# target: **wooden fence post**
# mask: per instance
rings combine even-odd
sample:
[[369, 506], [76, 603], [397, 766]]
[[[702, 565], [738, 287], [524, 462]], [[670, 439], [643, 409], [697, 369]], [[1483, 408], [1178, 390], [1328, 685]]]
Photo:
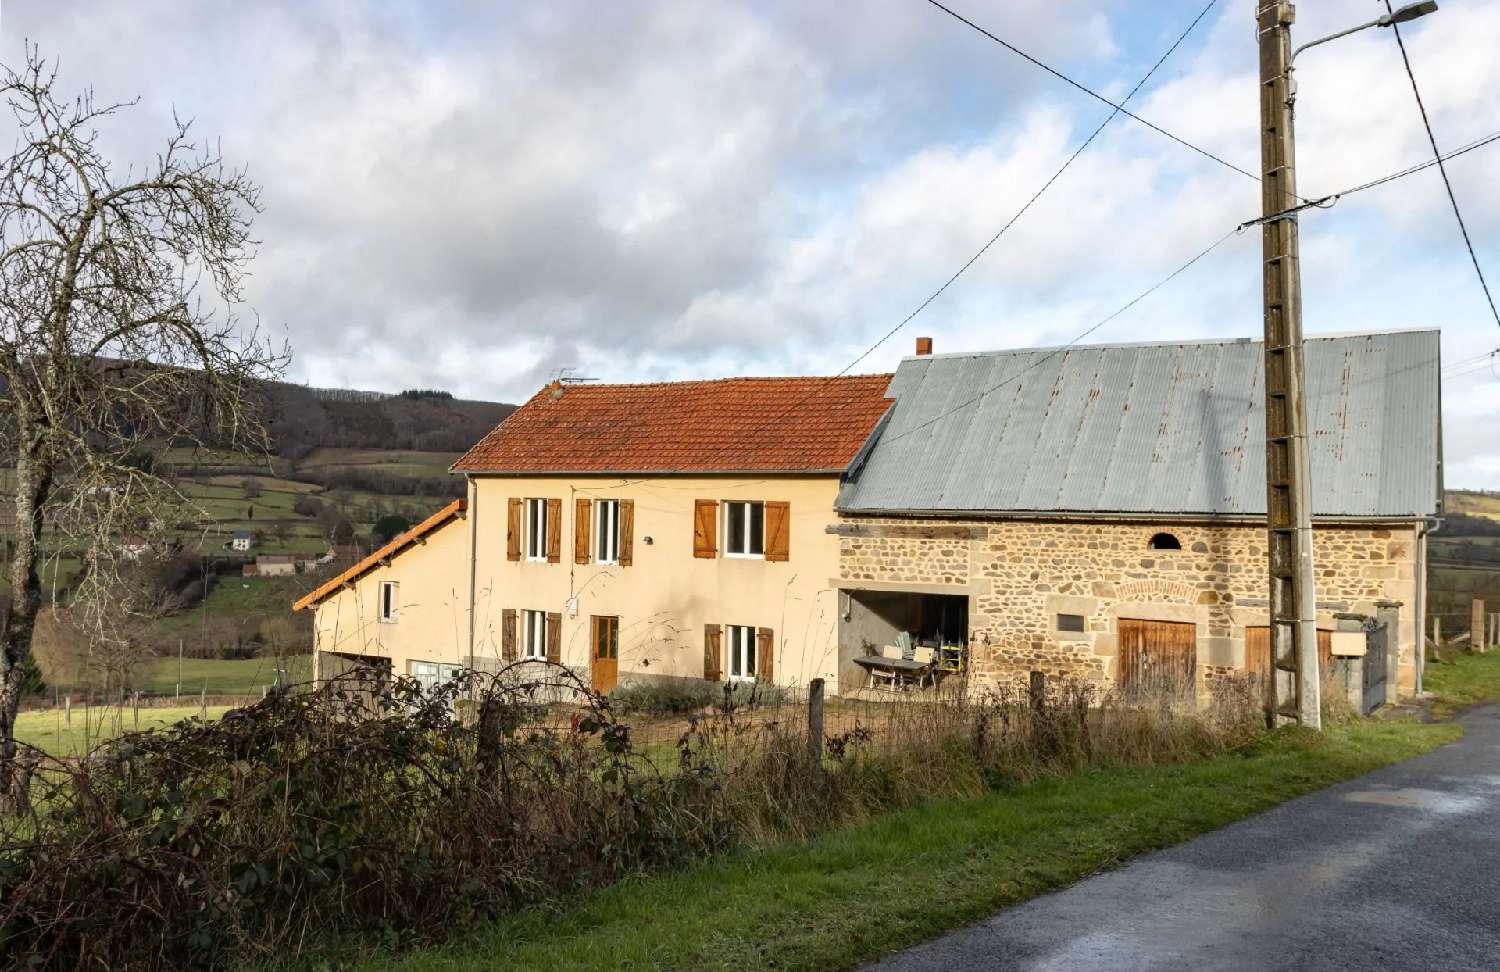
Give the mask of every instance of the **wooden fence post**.
[[1486, 650], [1485, 625], [1486, 614], [1484, 610], [1485, 602], [1479, 598], [1473, 598], [1471, 604], [1471, 621], [1470, 642], [1471, 650], [1482, 653]]
[[1028, 695], [1029, 705], [1033, 712], [1041, 712], [1046, 706], [1046, 673], [1032, 670], [1029, 674], [1029, 690]]
[[821, 771], [824, 740], [824, 696], [825, 684], [823, 678], [814, 678], [809, 685], [808, 712], [809, 751], [814, 767]]

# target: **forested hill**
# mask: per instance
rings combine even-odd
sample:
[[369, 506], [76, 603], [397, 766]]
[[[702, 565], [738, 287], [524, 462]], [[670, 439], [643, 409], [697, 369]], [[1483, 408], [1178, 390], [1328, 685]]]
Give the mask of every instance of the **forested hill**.
[[516, 405], [457, 399], [445, 391], [413, 390], [394, 395], [354, 390], [314, 388], [284, 383], [269, 383], [266, 390], [270, 400], [269, 423], [277, 455], [297, 461], [316, 448], [342, 448], [464, 452], [514, 410]]

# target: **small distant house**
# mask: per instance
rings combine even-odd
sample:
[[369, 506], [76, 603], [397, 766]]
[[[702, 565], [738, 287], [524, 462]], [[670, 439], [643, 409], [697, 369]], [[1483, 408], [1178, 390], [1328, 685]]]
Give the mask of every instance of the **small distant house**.
[[251, 530], [237, 530], [232, 533], [229, 548], [237, 552], [244, 552], [248, 551], [252, 548], [254, 541], [254, 536]]
[[151, 547], [147, 539], [137, 536], [127, 536], [122, 540], [119, 550], [122, 559], [133, 562], [141, 559], [150, 553]]
[[298, 557], [291, 554], [263, 554], [257, 556], [255, 564], [256, 574], [263, 577], [276, 576], [286, 576], [296, 574]]

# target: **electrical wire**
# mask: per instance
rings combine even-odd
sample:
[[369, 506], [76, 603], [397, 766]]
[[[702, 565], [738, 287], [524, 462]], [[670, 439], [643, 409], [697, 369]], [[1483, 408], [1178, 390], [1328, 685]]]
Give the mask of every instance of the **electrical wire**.
[[[1392, 23], [1394, 33], [1428, 139], [1430, 144], [1457, 222], [1480, 284], [1496, 324], [1500, 327], [1500, 312], [1497, 308], [1477, 257], [1452, 186], [1427, 113], [1402, 36], [1399, 24]], [[1389, 14], [1393, 12], [1390, 0], [1384, 0]]]
[[1040, 60], [952, 9], [937, 0], [927, 0], [928, 3], [960, 22], [980, 33], [1009, 51], [1082, 92], [1175, 142], [1215, 162], [1260, 183], [1261, 177], [1224, 159], [1201, 147], [1124, 108], [1123, 104], [1115, 102]]
[[882, 444], [893, 442], [927, 428], [969, 406], [977, 404], [989, 395], [1016, 381], [1048, 360], [1067, 351], [1084, 339], [1128, 311], [1150, 295], [1205, 258], [1230, 238], [1239, 234], [1241, 230], [1237, 227], [1229, 231], [1181, 265], [1113, 312], [1092, 325], [1064, 344], [1036, 357], [1025, 367], [994, 385], [987, 387], [974, 396], [920, 424], [888, 437], [882, 435]]
[[1439, 157], [1415, 164], [1381, 177], [1340, 191], [1307, 201], [1279, 212], [1249, 220], [1239, 225], [1242, 229], [1291, 216], [1311, 208], [1327, 209], [1344, 197], [1389, 183], [1427, 169], [1500, 140], [1500, 131], [1475, 140]]
[[[1122, 105], [1136, 95], [1201, 22], [1219, 0], [1209, 0], [1182, 32], [1118, 104], [1105, 101], [1113, 107], [1111, 112], [1009, 220], [965, 262], [907, 315], [833, 376], [838, 377], [846, 375], [925, 310], [994, 246], [1050, 188], [1115, 118], [1121, 114], [1132, 115]], [[819, 393], [815, 391], [778, 412], [777, 418], [745, 434], [751, 436], [777, 426], [784, 418], [816, 398]]]
[[1185, 40], [1216, 4], [1219, 0], [1209, 0], [1187, 27], [1118, 104], [1114, 104], [1111, 112], [1027, 201], [987, 242], [909, 314], [836, 375], [846, 374], [921, 313], [984, 255], [1049, 189], [1093, 142], [1113, 120], [1123, 113], [1129, 114], [1122, 105], [1132, 99]]

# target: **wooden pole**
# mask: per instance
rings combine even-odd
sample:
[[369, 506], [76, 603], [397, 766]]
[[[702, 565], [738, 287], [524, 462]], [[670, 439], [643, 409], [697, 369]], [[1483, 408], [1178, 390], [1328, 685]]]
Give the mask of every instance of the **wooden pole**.
[[1045, 709], [1046, 701], [1046, 677], [1044, 672], [1032, 671], [1029, 675], [1029, 688], [1028, 699], [1030, 709], [1035, 713], [1039, 713]]
[[1485, 602], [1479, 598], [1473, 598], [1471, 604], [1471, 615], [1470, 646], [1472, 651], [1483, 653], [1486, 649], [1485, 626], [1486, 614], [1484, 610]]
[[815, 678], [809, 684], [808, 714], [809, 754], [814, 767], [821, 770], [822, 764], [824, 740], [824, 703], [825, 683], [823, 678]]
[[1277, 721], [1321, 729], [1319, 658], [1317, 645], [1307, 410], [1306, 404], [1298, 220], [1293, 210], [1300, 200], [1296, 192], [1293, 126], [1292, 40], [1293, 4], [1288, 0], [1256, 0], [1261, 148], [1264, 374], [1270, 644], [1273, 657], [1273, 713]]

